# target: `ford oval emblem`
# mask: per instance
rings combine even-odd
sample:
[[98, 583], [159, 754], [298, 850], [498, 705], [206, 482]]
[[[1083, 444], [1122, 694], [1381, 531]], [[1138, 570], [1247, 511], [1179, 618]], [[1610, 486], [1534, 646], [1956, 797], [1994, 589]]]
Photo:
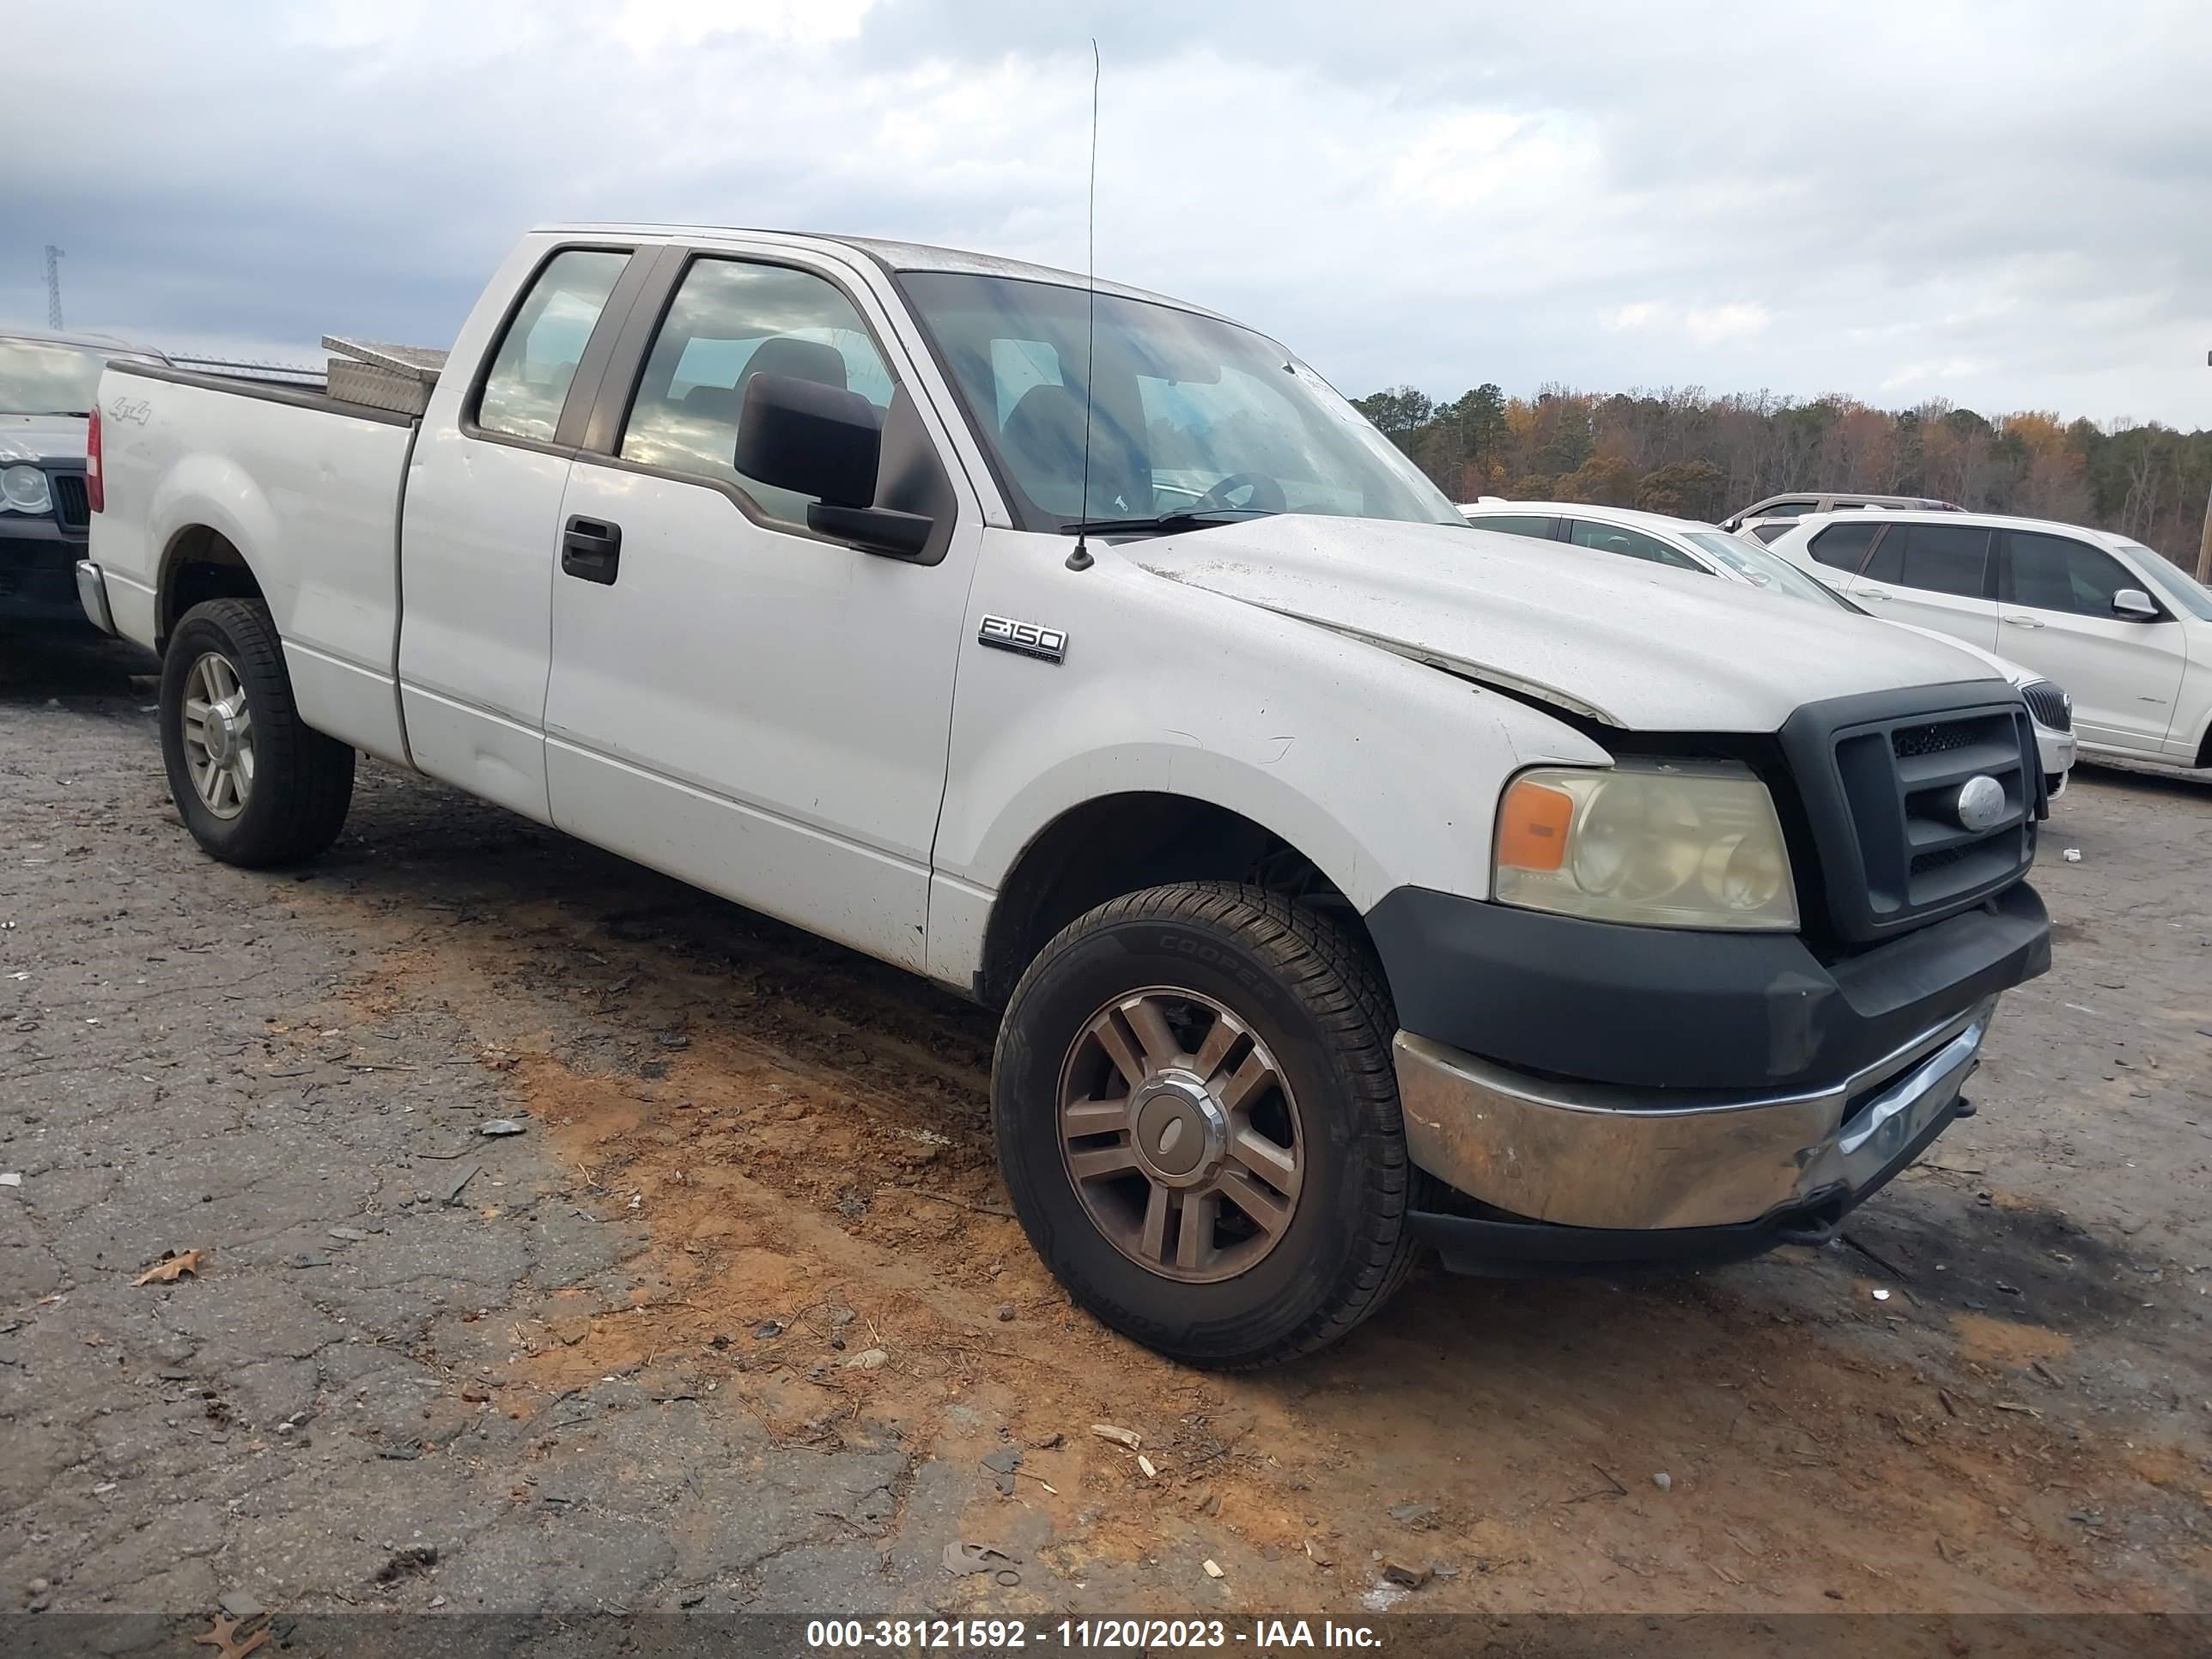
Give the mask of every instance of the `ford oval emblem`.
[[1960, 786], [1954, 808], [1960, 824], [1967, 830], [1978, 833], [1993, 828], [2006, 816], [2008, 806], [2004, 788], [1997, 780], [1987, 775], [1978, 775]]

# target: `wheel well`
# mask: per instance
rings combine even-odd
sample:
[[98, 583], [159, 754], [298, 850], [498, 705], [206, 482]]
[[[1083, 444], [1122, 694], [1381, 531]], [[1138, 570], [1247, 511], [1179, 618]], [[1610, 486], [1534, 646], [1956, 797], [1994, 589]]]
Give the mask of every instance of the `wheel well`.
[[262, 591], [241, 554], [228, 539], [210, 527], [195, 526], [179, 533], [172, 542], [163, 561], [156, 632], [163, 643], [181, 617], [196, 605], [217, 598], [263, 599]]
[[1101, 798], [1070, 810], [1037, 835], [1018, 858], [993, 905], [976, 991], [986, 1005], [1002, 1007], [1035, 955], [1068, 922], [1112, 897], [1170, 882], [1212, 879], [1241, 880], [1275, 891], [1328, 915], [1381, 967], [1363, 916], [1310, 859], [1280, 836], [1235, 812], [1205, 801], [1161, 793], [1133, 793]]

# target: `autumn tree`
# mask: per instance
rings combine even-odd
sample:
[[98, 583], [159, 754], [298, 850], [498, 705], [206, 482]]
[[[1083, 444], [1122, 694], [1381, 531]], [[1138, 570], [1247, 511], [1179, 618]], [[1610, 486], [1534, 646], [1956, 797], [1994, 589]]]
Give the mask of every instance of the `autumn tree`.
[[1639, 509], [1686, 519], [1713, 521], [1728, 511], [1725, 500], [1726, 476], [1713, 461], [1701, 459], [1672, 464], [1648, 472], [1636, 486], [1632, 504]]
[[1635, 389], [1601, 396], [1551, 383], [1529, 398], [1508, 397], [1497, 384], [1483, 384], [1441, 405], [1410, 384], [1375, 394], [1358, 404], [1455, 501], [1489, 493], [1522, 499], [1570, 499], [1627, 505], [1710, 520], [1774, 493], [1820, 489], [1935, 496], [1974, 509], [2008, 512], [2116, 530], [2193, 566], [2207, 493], [2212, 490], [2212, 431], [2181, 432], [2156, 423], [2066, 422], [2046, 411], [1989, 416], [1935, 398], [1905, 410], [1883, 411], [1841, 395], [1802, 401], [1762, 392], [1710, 395], [1700, 388]]

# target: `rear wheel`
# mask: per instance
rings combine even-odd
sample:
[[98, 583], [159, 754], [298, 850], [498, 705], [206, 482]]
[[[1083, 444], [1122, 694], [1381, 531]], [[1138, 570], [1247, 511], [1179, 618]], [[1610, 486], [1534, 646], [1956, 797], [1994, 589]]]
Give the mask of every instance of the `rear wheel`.
[[310, 729], [299, 718], [275, 628], [264, 605], [241, 599], [220, 599], [195, 606], [180, 621], [168, 641], [162, 665], [160, 717], [164, 759], [172, 795], [187, 828], [204, 850], [221, 860], [249, 868], [295, 862], [326, 849], [343, 827], [353, 787], [355, 755], [351, 747]]
[[1024, 975], [1006, 1012], [994, 1074], [994, 1119], [1010, 1195], [1035, 1248], [1080, 1304], [1109, 1326], [1180, 1361], [1229, 1370], [1279, 1363], [1334, 1342], [1381, 1306], [1402, 1279], [1416, 1253], [1406, 1218], [1415, 1175], [1407, 1161], [1389, 1043], [1394, 1024], [1381, 984], [1366, 957], [1322, 916], [1261, 890], [1223, 882], [1158, 886], [1108, 902], [1079, 919], [1049, 943]]

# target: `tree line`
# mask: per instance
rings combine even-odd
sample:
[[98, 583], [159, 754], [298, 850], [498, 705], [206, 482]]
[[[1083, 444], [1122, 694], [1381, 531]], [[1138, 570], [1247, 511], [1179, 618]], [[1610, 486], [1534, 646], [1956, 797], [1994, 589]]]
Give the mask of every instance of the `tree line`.
[[1407, 385], [1355, 399], [1358, 407], [1455, 501], [1483, 495], [1613, 504], [1709, 521], [1782, 491], [1846, 490], [1940, 498], [1966, 508], [2048, 519], [2113, 530], [2160, 550], [2185, 568], [2195, 568], [2212, 471], [2212, 429], [2185, 433], [2158, 423], [2097, 422], [2031, 411], [1988, 416], [1937, 398], [1900, 410], [1882, 410], [1838, 395], [1804, 402], [1765, 392], [1712, 396], [1698, 387], [1601, 394], [1547, 385], [1528, 400], [1487, 383], [1444, 404]]

